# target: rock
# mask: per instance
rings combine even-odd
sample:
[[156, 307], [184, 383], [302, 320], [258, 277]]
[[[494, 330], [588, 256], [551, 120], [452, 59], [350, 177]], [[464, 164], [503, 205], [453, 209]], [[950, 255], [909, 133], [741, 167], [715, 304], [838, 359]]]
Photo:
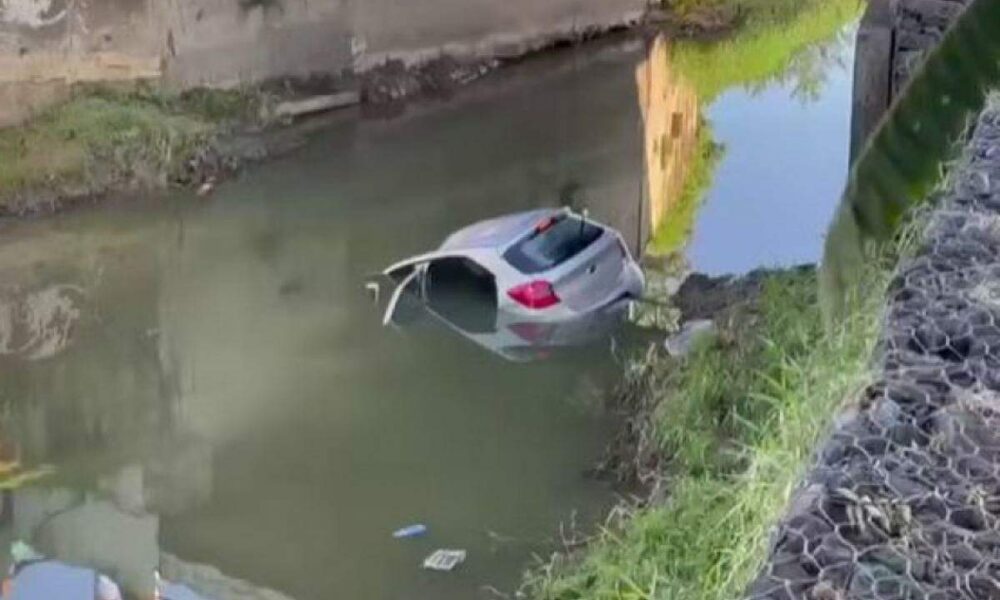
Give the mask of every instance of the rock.
[[717, 334], [717, 328], [714, 321], [705, 319], [686, 322], [682, 327], [679, 333], [667, 339], [664, 344], [666, 349], [671, 356], [678, 357], [682, 357], [688, 355], [698, 343], [702, 343], [714, 338]]

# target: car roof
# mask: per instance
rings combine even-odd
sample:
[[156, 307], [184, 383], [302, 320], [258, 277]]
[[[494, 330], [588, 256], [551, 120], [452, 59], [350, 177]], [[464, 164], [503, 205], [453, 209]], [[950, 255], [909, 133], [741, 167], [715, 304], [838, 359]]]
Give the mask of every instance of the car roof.
[[498, 251], [502, 251], [528, 231], [537, 223], [547, 217], [561, 214], [566, 210], [548, 208], [522, 212], [477, 222], [455, 232], [448, 237], [440, 247], [440, 251], [460, 251], [474, 249], [494, 249]]

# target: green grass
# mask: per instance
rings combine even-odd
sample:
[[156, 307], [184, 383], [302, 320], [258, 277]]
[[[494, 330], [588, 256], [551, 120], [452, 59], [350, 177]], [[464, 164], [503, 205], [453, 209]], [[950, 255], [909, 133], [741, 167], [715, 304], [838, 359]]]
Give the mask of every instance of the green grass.
[[876, 338], [888, 267], [895, 260], [887, 259], [880, 269], [867, 273], [869, 296], [858, 301], [853, 312], [829, 332], [823, 328], [814, 273], [789, 272], [768, 277], [759, 301], [735, 311], [722, 325], [719, 340], [701, 348], [680, 363], [661, 356], [643, 360], [633, 371], [642, 382], [654, 442], [670, 464], [666, 474], [667, 501], [639, 510], [622, 525], [601, 532], [582, 557], [563, 557], [529, 575], [526, 585], [533, 597], [546, 600], [596, 599], [729, 600], [740, 596], [765, 560], [769, 529], [784, 511], [794, 486], [800, 481], [819, 440], [839, 408], [860, 390], [870, 377], [869, 361]]
[[716, 168], [724, 153], [724, 147], [714, 142], [710, 124], [702, 123], [699, 128], [697, 146], [679, 197], [674, 205], [668, 210], [646, 249], [648, 253], [659, 256], [671, 254], [681, 249], [687, 241], [692, 230], [698, 210], [705, 195], [711, 186]]
[[23, 126], [0, 130], [0, 207], [19, 196], [29, 196], [37, 189], [77, 189], [87, 192], [101, 191], [101, 187], [110, 183], [133, 182], [160, 186], [174, 176], [194, 151], [206, 143], [223, 122], [243, 118], [255, 109], [245, 95], [235, 92], [195, 91], [180, 95], [168, 95], [142, 90], [125, 92], [102, 88], [79, 89], [68, 102], [47, 111]]

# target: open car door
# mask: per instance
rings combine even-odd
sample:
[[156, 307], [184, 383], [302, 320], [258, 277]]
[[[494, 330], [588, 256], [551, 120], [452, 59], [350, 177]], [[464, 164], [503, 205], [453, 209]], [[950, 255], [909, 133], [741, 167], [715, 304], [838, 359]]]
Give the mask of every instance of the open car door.
[[468, 255], [454, 252], [433, 252], [414, 257], [395, 264], [383, 271], [384, 278], [393, 285], [382, 321], [384, 326], [392, 323], [406, 293], [413, 293], [431, 313], [451, 327], [466, 335], [483, 333], [495, 330], [498, 301], [495, 275]]

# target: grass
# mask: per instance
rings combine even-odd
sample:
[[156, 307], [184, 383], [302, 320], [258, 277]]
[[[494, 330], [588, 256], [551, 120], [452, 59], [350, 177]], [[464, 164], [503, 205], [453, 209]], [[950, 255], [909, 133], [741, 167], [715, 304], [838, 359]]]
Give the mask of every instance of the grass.
[[787, 506], [792, 490], [801, 479], [819, 440], [840, 407], [856, 395], [870, 377], [869, 361], [875, 343], [889, 264], [896, 262], [888, 258], [865, 275], [869, 296], [857, 299], [852, 312], [829, 331], [823, 328], [814, 272], [788, 272], [767, 276], [759, 299], [729, 315], [716, 342], [701, 347], [680, 363], [661, 356], [648, 357], [633, 368], [632, 377], [641, 381], [642, 404], [646, 407], [652, 445], [669, 460], [665, 483], [669, 498], [637, 511], [621, 525], [610, 527], [597, 536], [582, 557], [562, 556], [530, 574], [525, 584], [532, 597], [547, 600], [596, 599], [729, 600], [742, 594], [765, 560], [769, 530]]
[[708, 123], [702, 123], [699, 128], [697, 146], [679, 197], [673, 206], [668, 210], [646, 249], [648, 253], [659, 256], [671, 254], [681, 249], [687, 241], [693, 228], [696, 216], [702, 200], [711, 186], [716, 168], [724, 153], [724, 147], [714, 142], [712, 130]]
[[112, 184], [129, 183], [160, 185], [179, 175], [187, 160], [210, 140], [215, 132], [227, 121], [246, 118], [255, 109], [250, 98], [242, 93], [198, 90], [180, 95], [168, 95], [149, 90], [119, 91], [106, 88], [90, 87], [77, 90], [69, 101], [45, 112], [23, 126], [0, 130], [0, 211], [7, 204], [24, 200], [37, 190], [50, 189], [95, 193]]

